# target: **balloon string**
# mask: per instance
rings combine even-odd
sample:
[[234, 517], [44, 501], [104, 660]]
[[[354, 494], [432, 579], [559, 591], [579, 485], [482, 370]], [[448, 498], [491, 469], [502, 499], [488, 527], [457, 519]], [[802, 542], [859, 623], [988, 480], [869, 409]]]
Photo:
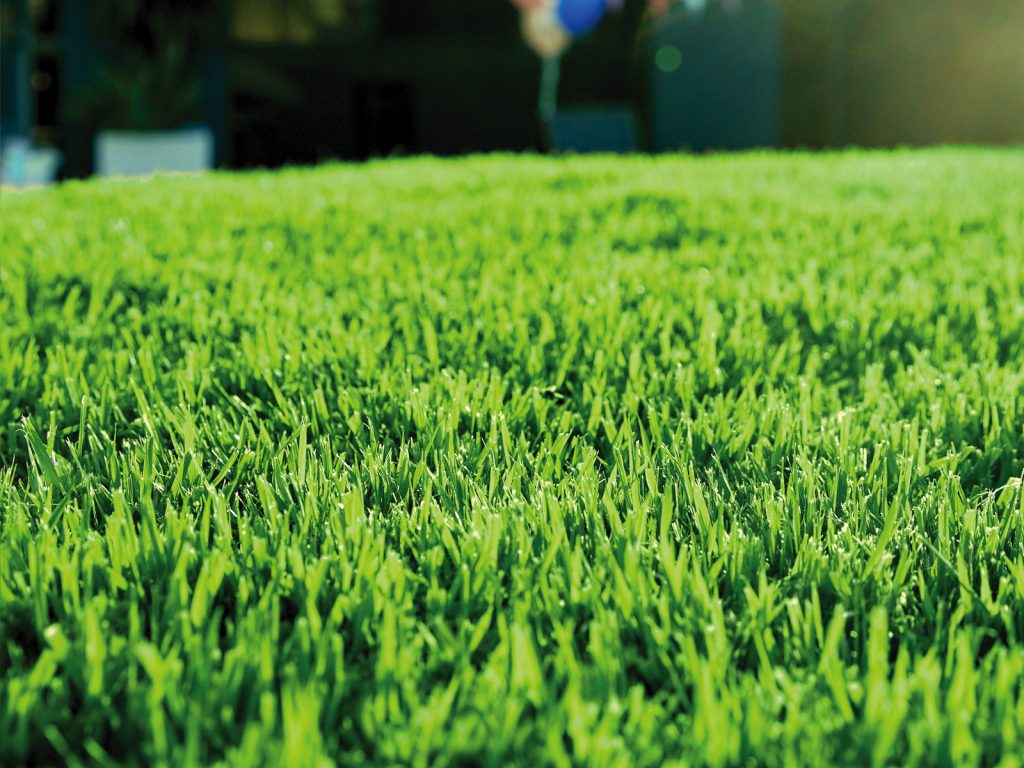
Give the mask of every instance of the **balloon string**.
[[538, 114], [543, 125], [547, 128], [555, 117], [557, 112], [558, 87], [560, 78], [560, 55], [542, 58], [542, 64], [538, 106]]

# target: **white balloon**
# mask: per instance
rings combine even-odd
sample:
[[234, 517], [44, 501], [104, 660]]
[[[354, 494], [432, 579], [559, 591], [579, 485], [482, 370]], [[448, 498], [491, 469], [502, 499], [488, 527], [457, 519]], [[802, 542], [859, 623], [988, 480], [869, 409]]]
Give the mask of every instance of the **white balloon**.
[[571, 44], [572, 38], [558, 18], [555, 3], [547, 3], [539, 7], [526, 11], [521, 14], [522, 35], [529, 46], [542, 58], [553, 58], [561, 55]]

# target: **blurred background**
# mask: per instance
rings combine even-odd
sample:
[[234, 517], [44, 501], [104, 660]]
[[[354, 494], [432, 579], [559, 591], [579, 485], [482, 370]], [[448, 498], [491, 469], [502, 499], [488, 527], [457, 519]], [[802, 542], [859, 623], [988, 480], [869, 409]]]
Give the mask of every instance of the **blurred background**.
[[648, 0], [621, 1], [561, 55], [557, 118], [546, 132], [536, 119], [541, 60], [522, 39], [519, 8], [506, 0], [0, 0], [0, 148], [6, 181], [20, 183], [102, 174], [142, 173], [155, 163], [168, 169], [271, 167], [412, 153], [456, 154], [500, 150], [704, 151], [714, 149], [916, 145], [942, 143], [1024, 143], [1024, 0], [741, 0], [650, 4]]

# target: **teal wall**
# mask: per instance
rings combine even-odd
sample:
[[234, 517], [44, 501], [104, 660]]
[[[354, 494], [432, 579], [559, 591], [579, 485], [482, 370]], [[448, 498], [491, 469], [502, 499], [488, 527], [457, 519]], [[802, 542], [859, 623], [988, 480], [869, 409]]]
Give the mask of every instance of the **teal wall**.
[[654, 38], [655, 54], [651, 57], [653, 149], [657, 151], [727, 149], [776, 146], [781, 142], [782, 14], [778, 4], [761, 0], [749, 0], [737, 13], [727, 13], [717, 6], [700, 15], [685, 17], [659, 31]]

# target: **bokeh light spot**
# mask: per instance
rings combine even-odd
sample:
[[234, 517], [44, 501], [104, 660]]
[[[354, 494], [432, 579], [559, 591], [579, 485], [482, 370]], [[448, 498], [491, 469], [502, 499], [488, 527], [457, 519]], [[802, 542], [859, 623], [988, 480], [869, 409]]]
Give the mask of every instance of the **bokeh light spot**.
[[655, 64], [659, 70], [665, 73], [672, 73], [679, 69], [682, 63], [682, 55], [678, 47], [671, 45], [664, 45], [658, 49], [655, 55]]

